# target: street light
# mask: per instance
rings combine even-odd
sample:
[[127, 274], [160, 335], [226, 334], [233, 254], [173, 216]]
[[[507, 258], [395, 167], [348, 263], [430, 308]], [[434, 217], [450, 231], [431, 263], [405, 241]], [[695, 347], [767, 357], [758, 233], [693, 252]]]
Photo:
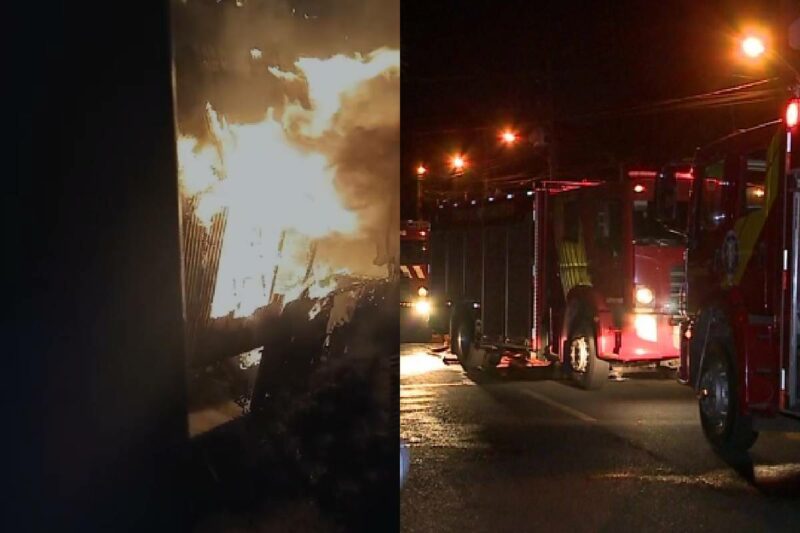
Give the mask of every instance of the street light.
[[428, 169], [422, 164], [421, 164], [417, 167], [416, 172], [418, 177], [422, 178], [428, 171]]
[[510, 130], [506, 130], [501, 133], [501, 139], [505, 144], [510, 145], [514, 144], [519, 139], [516, 133]]
[[462, 171], [466, 165], [466, 161], [463, 155], [457, 154], [452, 157], [451, 162], [452, 168], [456, 171]]
[[791, 72], [796, 82], [800, 81], [800, 72], [775, 49], [770, 35], [768, 31], [762, 28], [758, 28], [744, 31], [738, 41], [739, 57], [754, 66], [764, 67], [772, 64], [779, 65], [786, 70]]
[[742, 52], [749, 58], [754, 59], [761, 57], [765, 53], [766, 49], [763, 39], [754, 35], [749, 35], [742, 40], [741, 47]]

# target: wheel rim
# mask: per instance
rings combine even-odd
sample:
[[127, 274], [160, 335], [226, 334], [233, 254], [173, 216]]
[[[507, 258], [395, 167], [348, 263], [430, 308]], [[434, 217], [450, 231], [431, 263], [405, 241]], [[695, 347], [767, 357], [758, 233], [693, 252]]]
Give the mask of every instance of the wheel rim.
[[714, 361], [702, 375], [700, 388], [702, 392], [700, 403], [700, 408], [711, 427], [716, 433], [722, 433], [725, 429], [729, 410], [730, 400], [729, 393], [730, 393], [728, 372], [724, 365], [719, 361]]
[[577, 372], [584, 373], [587, 371], [589, 362], [589, 346], [585, 336], [573, 338], [570, 345], [570, 357], [572, 369]]

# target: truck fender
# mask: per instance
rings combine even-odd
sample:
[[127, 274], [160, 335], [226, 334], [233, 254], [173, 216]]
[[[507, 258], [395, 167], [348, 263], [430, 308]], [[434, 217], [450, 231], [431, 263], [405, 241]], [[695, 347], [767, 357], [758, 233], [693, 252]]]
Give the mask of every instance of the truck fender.
[[[739, 321], [735, 320], [742, 310], [731, 305], [727, 300], [718, 300], [700, 310], [692, 328], [692, 336], [689, 342], [689, 372], [688, 379], [693, 389], [697, 392], [699, 387], [700, 372], [706, 353], [706, 349], [710, 339], [722, 337], [729, 339], [738, 350], [745, 350], [744, 343], [739, 339], [734, 326]], [[734, 359], [731, 363], [739, 379], [740, 386], [739, 391], [740, 396], [746, 393], [747, 380], [743, 379], [744, 366]], [[739, 406], [745, 405], [740, 401]], [[740, 354], [746, 357], [746, 353]]]
[[568, 335], [570, 327], [578, 317], [583, 317], [595, 323], [596, 323], [599, 317], [599, 296], [595, 290], [591, 287], [585, 286], [579, 286], [572, 289], [567, 297], [567, 303], [563, 320], [559, 346], [562, 346]]

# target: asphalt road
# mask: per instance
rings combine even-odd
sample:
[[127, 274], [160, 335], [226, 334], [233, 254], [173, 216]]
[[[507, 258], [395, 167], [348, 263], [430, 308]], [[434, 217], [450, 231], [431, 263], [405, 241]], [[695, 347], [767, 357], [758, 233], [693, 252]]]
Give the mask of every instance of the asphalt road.
[[783, 531], [800, 532], [800, 433], [762, 433], [750, 454], [752, 466], [735, 469], [713, 454], [703, 437], [692, 391], [670, 379], [641, 377], [607, 384], [601, 391], [584, 391], [554, 377], [549, 369], [511, 378], [468, 378], [458, 365], [445, 365], [422, 344], [405, 344], [401, 351], [401, 436], [410, 444], [412, 465], [401, 498], [401, 532], [410, 532], [645, 531]]

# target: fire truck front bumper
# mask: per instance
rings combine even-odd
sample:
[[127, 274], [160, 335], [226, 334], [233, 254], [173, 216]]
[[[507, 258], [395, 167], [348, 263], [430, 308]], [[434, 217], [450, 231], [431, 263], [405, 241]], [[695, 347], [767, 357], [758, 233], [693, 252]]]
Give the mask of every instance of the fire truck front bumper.
[[600, 326], [598, 334], [598, 353], [601, 358], [612, 361], [629, 362], [657, 361], [678, 358], [680, 354], [680, 328], [670, 315], [664, 314], [640, 312], [627, 314], [621, 328], [616, 328], [610, 323], [610, 316], [601, 315]]
[[400, 312], [400, 324], [401, 342], [421, 342], [427, 340], [430, 336], [430, 320], [432, 312], [430, 300], [422, 298], [417, 298], [411, 301], [401, 301]]

